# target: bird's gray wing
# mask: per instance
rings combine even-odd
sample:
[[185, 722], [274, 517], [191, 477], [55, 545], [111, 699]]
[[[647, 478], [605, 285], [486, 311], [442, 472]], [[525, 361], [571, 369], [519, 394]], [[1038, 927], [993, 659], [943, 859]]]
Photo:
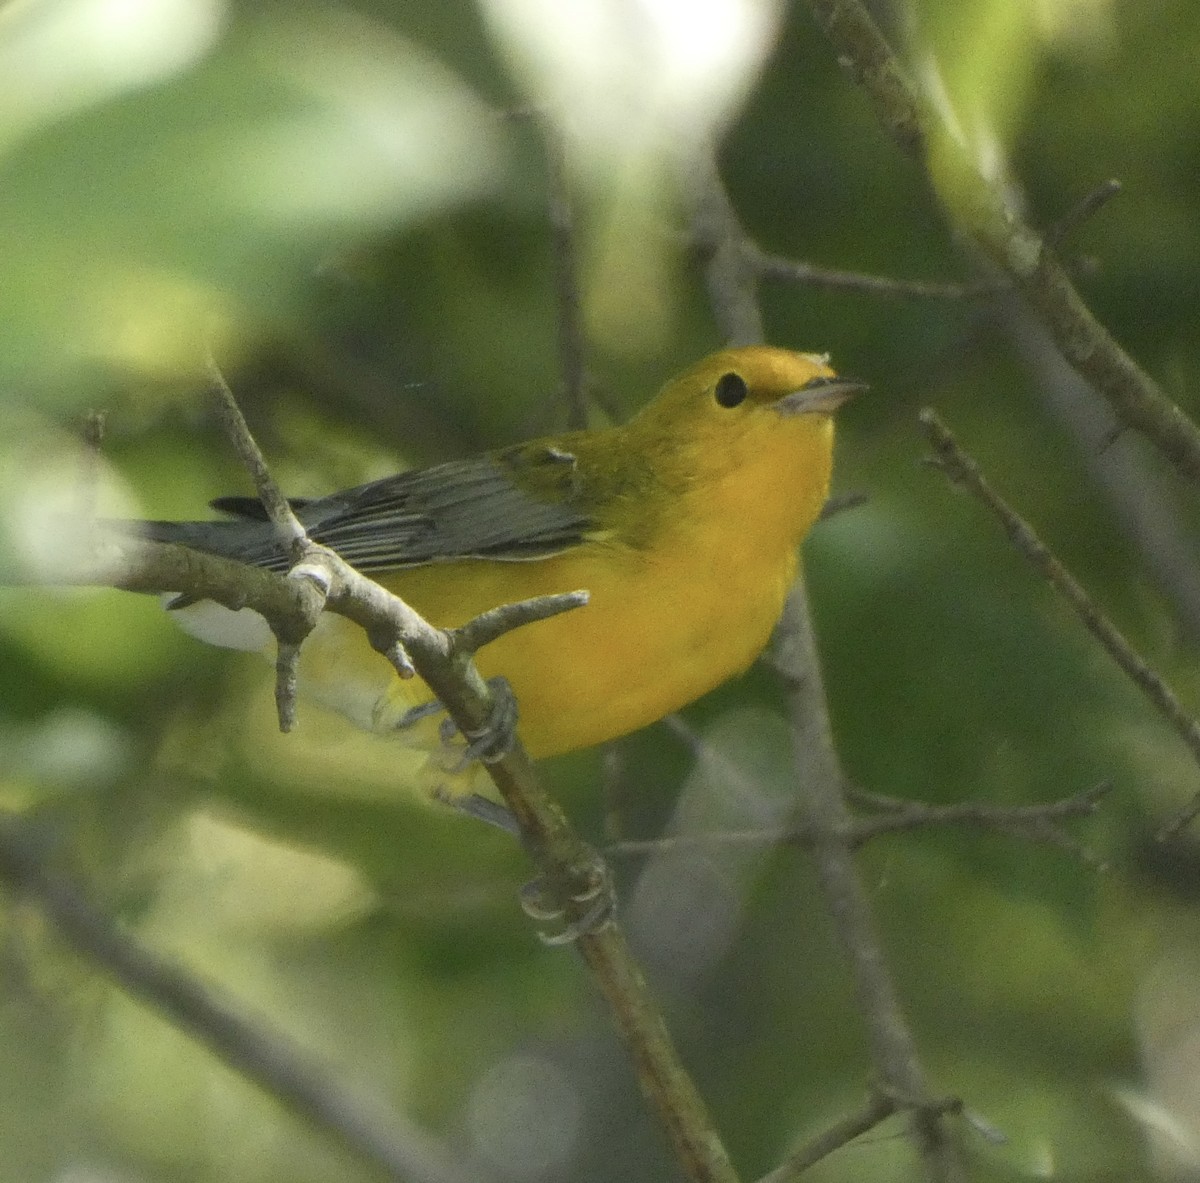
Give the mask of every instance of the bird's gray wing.
[[[470, 557], [512, 561], [541, 558], [578, 544], [595, 524], [575, 486], [574, 456], [545, 444], [525, 446], [407, 472], [321, 498], [292, 503], [311, 539], [328, 546], [361, 571], [374, 572]], [[155, 540], [174, 542], [274, 570], [286, 570], [290, 563], [257, 499], [232, 497], [215, 500], [213, 506], [236, 517], [234, 521], [142, 523], [140, 533]]]

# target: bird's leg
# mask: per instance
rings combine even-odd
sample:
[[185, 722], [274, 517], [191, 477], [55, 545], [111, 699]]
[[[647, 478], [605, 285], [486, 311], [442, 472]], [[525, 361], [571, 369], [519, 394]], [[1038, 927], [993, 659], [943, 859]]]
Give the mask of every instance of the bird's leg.
[[[449, 749], [460, 733], [466, 741], [464, 749], [456, 764], [448, 770], [456, 773], [464, 771], [468, 765], [477, 760], [485, 764], [498, 762], [511, 750], [515, 741], [518, 712], [517, 702], [510, 685], [505, 677], [497, 676], [488, 680], [491, 698], [488, 717], [479, 727], [462, 731], [452, 719], [446, 718], [440, 725], [439, 736], [443, 745]], [[406, 729], [425, 719], [445, 711], [444, 705], [436, 698], [404, 711], [391, 726], [398, 730]]]
[[407, 709], [391, 726], [397, 730], [402, 730], [412, 726], [423, 719], [436, 715], [445, 709], [439, 700], [434, 699]]
[[506, 806], [476, 793], [456, 795], [444, 788], [440, 788], [434, 792], [434, 798], [466, 816], [493, 826], [518, 839], [522, 837], [515, 815]]

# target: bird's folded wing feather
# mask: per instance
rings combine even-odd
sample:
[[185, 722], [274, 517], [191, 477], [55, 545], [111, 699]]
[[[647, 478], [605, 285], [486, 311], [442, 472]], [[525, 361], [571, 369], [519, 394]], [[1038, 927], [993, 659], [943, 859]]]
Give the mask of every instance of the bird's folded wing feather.
[[[523, 448], [410, 471], [326, 497], [292, 503], [310, 538], [331, 548], [362, 572], [374, 572], [471, 557], [511, 561], [544, 557], [578, 545], [595, 523], [570, 486], [572, 456], [543, 449], [544, 456]], [[178, 543], [275, 570], [286, 570], [290, 561], [257, 499], [232, 497], [217, 499], [213, 506], [236, 517], [234, 521], [141, 523], [141, 534], [152, 539]], [[537, 471], [537, 480], [521, 484], [513, 478], [528, 466]]]

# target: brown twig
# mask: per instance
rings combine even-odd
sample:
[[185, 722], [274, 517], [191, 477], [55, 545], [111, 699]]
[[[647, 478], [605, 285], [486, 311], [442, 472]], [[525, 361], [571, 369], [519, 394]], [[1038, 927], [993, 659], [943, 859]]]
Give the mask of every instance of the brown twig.
[[32, 828], [25, 822], [0, 823], [0, 881], [14, 891], [35, 901], [63, 940], [122, 987], [295, 1112], [336, 1137], [350, 1151], [402, 1183], [463, 1183], [478, 1178], [478, 1172], [457, 1162], [438, 1141], [374, 1098], [352, 1092], [337, 1083], [337, 1072], [274, 1029], [263, 1016], [250, 1016], [211, 986], [202, 984], [178, 964], [140, 943], [97, 909], [70, 882], [46, 869]]
[[[1120, 347], [1091, 313], [1055, 255], [1050, 242], [1039, 237], [1012, 208], [1001, 185], [983, 175], [972, 152], [934, 107], [921, 100], [880, 30], [860, 0], [809, 0], [811, 10], [833, 45], [840, 63], [866, 92], [882, 124], [902, 149], [925, 165], [930, 184], [956, 226], [970, 238], [1036, 309], [1062, 354], [1077, 371], [1107, 398], [1119, 418], [1128, 426], [1145, 433], [1188, 478], [1200, 482], [1200, 429]], [[1084, 203], [1084, 216], [1096, 205]], [[1073, 215], [1067, 215], [1068, 230], [1073, 224]]]
[[[1200, 724], [1185, 708], [1165, 680], [1152, 669], [1033, 530], [992, 488], [971, 456], [964, 452], [934, 411], [925, 408], [920, 415], [920, 424], [935, 453], [936, 464], [952, 482], [966, 489], [992, 512], [1019, 553], [1045, 578], [1074, 611], [1083, 624], [1179, 736], [1200, 765]], [[1200, 797], [1166, 827], [1164, 834], [1172, 834], [1200, 811]]]

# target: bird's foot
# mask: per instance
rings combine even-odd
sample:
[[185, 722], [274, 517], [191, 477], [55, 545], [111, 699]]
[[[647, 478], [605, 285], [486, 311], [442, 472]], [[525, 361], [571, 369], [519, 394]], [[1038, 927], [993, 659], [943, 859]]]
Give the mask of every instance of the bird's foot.
[[589, 871], [588, 880], [564, 898], [554, 890], [543, 875], [522, 886], [519, 896], [522, 911], [538, 922], [562, 921], [562, 925], [556, 932], [539, 932], [539, 938], [544, 944], [555, 947], [573, 943], [583, 936], [598, 934], [614, 920], [616, 906], [616, 897], [608, 872], [602, 863], [597, 862]]
[[[462, 729], [461, 733], [467, 744], [454, 771], [461, 771], [476, 760], [486, 764], [496, 763], [509, 753], [515, 744], [518, 710], [517, 700], [507, 679], [500, 675], [486, 680], [491, 693], [491, 703], [487, 719], [476, 728]], [[443, 743], [449, 746], [460, 733], [460, 728], [448, 717], [441, 725], [441, 736]]]

